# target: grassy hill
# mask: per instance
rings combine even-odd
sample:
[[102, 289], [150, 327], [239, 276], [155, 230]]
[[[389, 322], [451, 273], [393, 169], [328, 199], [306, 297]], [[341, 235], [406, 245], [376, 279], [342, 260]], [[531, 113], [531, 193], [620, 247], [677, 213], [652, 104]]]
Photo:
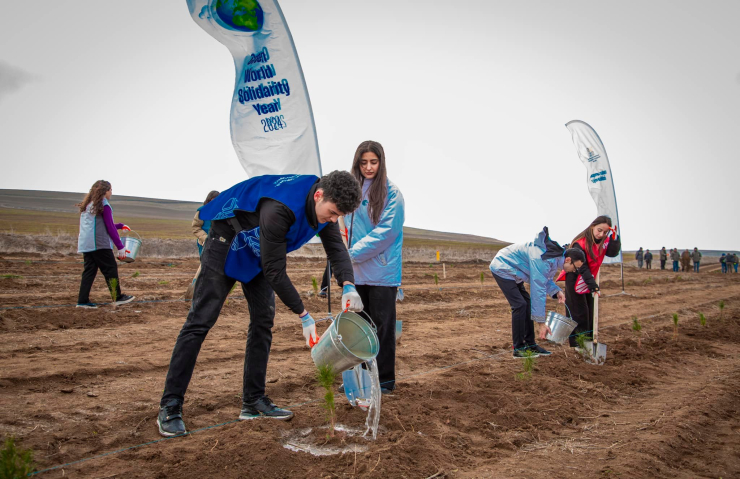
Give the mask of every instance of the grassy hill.
[[[85, 193], [0, 189], [0, 231], [25, 234], [78, 235], [79, 213], [74, 205], [83, 199]], [[116, 221], [126, 223], [142, 236], [170, 239], [192, 239], [190, 227], [193, 216], [200, 203], [185, 201], [146, 198], [115, 195], [111, 201]], [[413, 246], [436, 248], [475, 248], [495, 251], [508, 244], [501, 240], [473, 235], [432, 231], [409, 227], [404, 227], [404, 242], [406, 247]]]

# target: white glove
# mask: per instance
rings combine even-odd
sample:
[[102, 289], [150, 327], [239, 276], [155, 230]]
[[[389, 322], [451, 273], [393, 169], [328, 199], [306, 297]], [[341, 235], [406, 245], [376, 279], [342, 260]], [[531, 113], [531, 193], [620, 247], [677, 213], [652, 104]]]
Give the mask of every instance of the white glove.
[[123, 260], [126, 258], [126, 254], [131, 252], [129, 250], [125, 250], [118, 250], [118, 258], [119, 260]]
[[316, 331], [315, 323], [313, 319], [309, 313], [306, 313], [306, 315], [302, 317], [299, 317], [301, 320], [303, 328], [303, 335], [306, 341], [306, 345], [310, 348], [318, 342], [318, 337]]
[[343, 309], [348, 309], [354, 312], [361, 312], [364, 308], [362, 301], [354, 285], [348, 284], [343, 286], [343, 291], [341, 305]]

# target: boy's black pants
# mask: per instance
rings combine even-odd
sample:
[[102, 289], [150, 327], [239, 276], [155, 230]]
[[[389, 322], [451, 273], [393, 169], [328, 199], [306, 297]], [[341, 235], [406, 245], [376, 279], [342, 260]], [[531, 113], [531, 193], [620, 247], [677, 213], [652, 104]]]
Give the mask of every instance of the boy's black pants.
[[[201, 258], [201, 271], [196, 280], [191, 307], [186, 320], [177, 338], [172, 354], [161, 404], [165, 405], [170, 399], [175, 399], [182, 403], [191, 378], [201, 346], [211, 328], [215, 325], [223, 305], [236, 280], [224, 274], [224, 265], [234, 233], [233, 231], [216, 233], [215, 228], [211, 228]], [[256, 277], [246, 284], [242, 284], [242, 290], [247, 301], [250, 318], [244, 360], [242, 402], [255, 401], [265, 394], [266, 372], [270, 353], [275, 312], [275, 294], [261, 271]], [[296, 328], [301, 326], [296, 318]]]
[[580, 294], [575, 291], [575, 287], [578, 276], [578, 273], [566, 273], [565, 281], [566, 285], [565, 289], [567, 310], [566, 315], [576, 321], [577, 326], [568, 339], [571, 347], [577, 346], [575, 336], [580, 333], [585, 333], [592, 336], [593, 326], [594, 300], [591, 293], [584, 294]]
[[364, 306], [364, 310], [370, 317], [376, 325], [379, 342], [379, 352], [377, 356], [378, 372], [381, 387], [391, 390], [395, 389], [395, 368], [396, 346], [395, 336], [396, 332], [396, 301], [397, 287], [358, 285], [355, 286]]
[[78, 296], [78, 304], [90, 303], [89, 294], [97, 274], [98, 268], [102, 272], [108, 285], [110, 285], [110, 279], [116, 279], [116, 300], [121, 296], [120, 281], [118, 281], [118, 273], [116, 259], [111, 249], [103, 249], [94, 251], [83, 253], [84, 264], [84, 268]]
[[534, 324], [531, 317], [531, 301], [529, 293], [526, 290], [523, 283], [517, 283], [513, 280], [505, 279], [493, 274], [495, 280], [511, 306], [512, 314], [512, 332], [513, 346], [514, 350], [519, 350], [529, 346], [535, 345]]

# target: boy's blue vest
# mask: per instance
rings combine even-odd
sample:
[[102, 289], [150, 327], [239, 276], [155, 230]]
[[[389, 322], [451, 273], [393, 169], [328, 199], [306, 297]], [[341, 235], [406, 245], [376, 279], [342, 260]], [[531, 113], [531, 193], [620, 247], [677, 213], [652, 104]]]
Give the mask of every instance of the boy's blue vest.
[[[305, 209], [307, 195], [319, 178], [312, 175], [264, 175], [249, 179], [236, 185], [225, 191], [209, 203], [200, 208], [200, 219], [206, 221], [227, 219], [235, 216], [233, 211], [240, 210], [250, 212], [256, 211], [261, 199], [268, 198], [280, 202], [291, 210], [296, 218], [286, 236], [287, 252], [296, 251], [326, 226], [326, 224], [319, 224], [315, 230], [309, 225]], [[260, 248], [259, 226], [248, 231], [240, 231], [234, 238], [227, 256], [224, 271], [226, 275], [246, 284], [262, 271]]]

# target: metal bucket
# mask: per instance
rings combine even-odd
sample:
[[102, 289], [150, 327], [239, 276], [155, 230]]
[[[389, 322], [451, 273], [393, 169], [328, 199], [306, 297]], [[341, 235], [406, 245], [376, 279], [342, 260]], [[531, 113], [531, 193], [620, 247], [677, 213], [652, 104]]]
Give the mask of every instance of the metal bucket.
[[577, 325], [576, 321], [560, 314], [554, 311], [548, 311], [545, 324], [550, 328], [551, 332], [546, 335], [546, 339], [552, 342], [559, 343], [563, 343], [568, 340], [569, 337]]
[[127, 236], [122, 238], [124, 246], [124, 250], [127, 251], [125, 258], [119, 261], [130, 263], [135, 261], [136, 257], [140, 250], [142, 245], [142, 241], [140, 236], [135, 231], [131, 230], [131, 231], [138, 236], [138, 239], [131, 236]]
[[311, 355], [316, 366], [330, 365], [335, 373], [343, 372], [363, 362], [371, 360], [377, 356], [379, 349], [379, 343], [374, 324], [369, 323], [361, 316], [352, 312], [346, 311], [339, 314], [311, 350]]

